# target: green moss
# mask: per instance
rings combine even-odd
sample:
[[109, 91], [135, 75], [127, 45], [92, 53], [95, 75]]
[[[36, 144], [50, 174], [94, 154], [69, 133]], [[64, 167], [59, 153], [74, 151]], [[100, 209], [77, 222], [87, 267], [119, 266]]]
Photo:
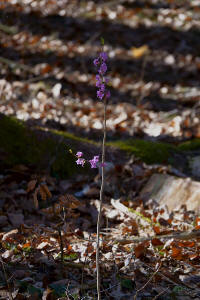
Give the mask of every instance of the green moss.
[[[0, 115], [0, 154], [3, 159], [3, 165], [10, 166], [21, 164], [36, 167], [36, 170], [51, 171], [55, 176], [57, 175], [61, 177], [69, 177], [72, 175], [81, 171], [86, 172], [87, 168], [81, 169], [76, 166], [74, 156], [68, 152], [69, 149], [76, 151], [79, 143], [83, 142], [87, 143], [89, 141], [74, 136], [70, 134], [57, 132], [57, 134], [43, 132], [45, 130], [32, 130], [23, 123], [15, 118]], [[61, 135], [63, 135], [63, 139], [61, 142]]]
[[147, 141], [135, 139], [129, 139], [131, 140], [123, 141], [115, 141], [108, 144], [117, 147], [122, 150], [126, 151], [133, 154], [138, 157], [145, 162], [150, 164], [153, 163], [166, 163], [171, 155], [176, 149], [175, 147], [169, 144], [165, 143]]
[[200, 150], [200, 139], [194, 139], [190, 141], [189, 141], [179, 144], [178, 149], [182, 151], [189, 151]]
[[79, 142], [86, 143], [90, 144], [95, 145], [97, 146], [98, 144], [97, 142], [90, 140], [86, 138], [82, 138], [78, 136], [76, 136], [67, 132], [60, 131], [56, 130], [50, 130], [50, 132], [55, 133], [55, 134], [63, 137], [66, 138]]
[[[79, 137], [69, 133], [55, 130], [50, 130], [46, 133], [44, 128], [36, 128], [31, 129], [22, 122], [12, 117], [8, 117], [0, 114], [0, 157], [1, 165], [11, 166], [19, 164], [23, 164], [28, 166], [32, 166], [40, 171], [51, 171], [52, 175], [66, 178], [78, 173], [83, 172], [88, 173], [89, 167], [81, 168], [75, 164], [75, 157], [67, 151], [71, 148], [74, 153], [78, 150], [88, 153], [92, 148], [97, 154], [99, 151], [97, 143], [86, 138]], [[200, 148], [200, 139], [196, 139], [185, 143], [183, 143], [176, 147], [166, 143], [153, 142], [135, 139], [125, 140], [115, 141], [107, 143], [107, 146], [111, 146], [125, 151], [129, 154], [133, 154], [148, 164], [157, 163], [171, 163], [173, 166], [174, 153], [185, 154], [181, 151], [196, 150]]]

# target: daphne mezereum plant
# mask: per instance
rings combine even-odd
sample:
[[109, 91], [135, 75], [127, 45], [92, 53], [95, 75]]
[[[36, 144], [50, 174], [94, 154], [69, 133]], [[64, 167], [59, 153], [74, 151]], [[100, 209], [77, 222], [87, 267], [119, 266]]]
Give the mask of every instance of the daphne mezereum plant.
[[[100, 231], [100, 227], [102, 207], [104, 192], [104, 180], [105, 174], [104, 170], [105, 166], [105, 153], [106, 131], [106, 108], [107, 100], [110, 96], [110, 91], [107, 89], [108, 79], [105, 75], [107, 71], [107, 66], [106, 62], [108, 58], [107, 54], [104, 50], [104, 40], [105, 39], [101, 38], [101, 44], [102, 48], [100, 53], [98, 57], [93, 61], [94, 65], [98, 68], [98, 73], [96, 76], [96, 87], [98, 88], [97, 92], [97, 96], [103, 103], [104, 110], [103, 121], [103, 130], [102, 153], [102, 157], [100, 166], [102, 169], [101, 185], [100, 192], [100, 204], [97, 223], [97, 235], [96, 258], [97, 281], [97, 288], [98, 300], [102, 299], [101, 298], [100, 289], [100, 276], [99, 253], [99, 247]], [[76, 154], [76, 159], [77, 157], [76, 164], [79, 165], [84, 166], [86, 162], [90, 163], [91, 168], [97, 168], [97, 164], [99, 161], [99, 155], [95, 156], [91, 160], [87, 161], [83, 156], [82, 152], [78, 151]]]

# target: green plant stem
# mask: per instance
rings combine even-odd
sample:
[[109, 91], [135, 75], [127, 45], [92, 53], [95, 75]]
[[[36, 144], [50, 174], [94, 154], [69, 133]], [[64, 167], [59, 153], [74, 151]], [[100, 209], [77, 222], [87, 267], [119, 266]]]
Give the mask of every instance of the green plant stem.
[[103, 198], [104, 194], [104, 190], [105, 172], [105, 165], [104, 167], [105, 161], [105, 152], [106, 134], [106, 100], [104, 97], [104, 110], [103, 129], [103, 134], [102, 153], [102, 176], [100, 194], [100, 204], [98, 216], [97, 225], [97, 241], [96, 256], [96, 260], [97, 278], [97, 290], [98, 300], [100, 300], [101, 299], [100, 288], [101, 283], [100, 270], [99, 254], [100, 250], [99, 244], [100, 236], [100, 227], [102, 211]]

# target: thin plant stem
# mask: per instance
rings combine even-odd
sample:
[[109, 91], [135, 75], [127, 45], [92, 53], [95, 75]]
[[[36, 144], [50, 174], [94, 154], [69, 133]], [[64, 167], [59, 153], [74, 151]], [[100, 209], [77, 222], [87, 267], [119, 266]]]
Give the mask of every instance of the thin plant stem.
[[102, 299], [101, 298], [100, 285], [101, 287], [100, 265], [99, 256], [100, 248], [100, 244], [99, 246], [100, 240], [100, 227], [102, 211], [103, 198], [104, 194], [104, 190], [105, 172], [105, 151], [106, 133], [106, 98], [104, 98], [104, 108], [103, 127], [103, 134], [102, 153], [102, 171], [100, 195], [100, 204], [98, 216], [97, 225], [97, 240], [96, 257], [96, 261], [97, 279], [97, 290], [98, 300]]
[[4, 274], [8, 290], [9, 300], [14, 300], [13, 296], [12, 295], [11, 289], [8, 278], [4, 265], [4, 263], [0, 255], [0, 259], [1, 261], [2, 267]]

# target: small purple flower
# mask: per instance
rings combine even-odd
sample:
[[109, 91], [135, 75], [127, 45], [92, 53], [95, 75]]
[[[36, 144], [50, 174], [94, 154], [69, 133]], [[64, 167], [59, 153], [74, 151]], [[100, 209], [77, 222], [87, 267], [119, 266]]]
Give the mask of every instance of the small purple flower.
[[96, 80], [99, 81], [101, 81], [101, 76], [97, 74], [96, 76]]
[[109, 82], [109, 78], [105, 77], [104, 81], [106, 82], [104, 83], [108, 83]]
[[104, 96], [104, 93], [100, 90], [98, 90], [97, 93], [97, 97], [101, 99], [102, 100]]
[[100, 88], [102, 83], [100, 82], [102, 81], [97, 81], [96, 83], [96, 87]]
[[104, 163], [102, 163], [101, 162], [100, 167], [105, 167], [106, 165], [105, 161]]
[[93, 62], [95, 66], [98, 66], [99, 62], [99, 59], [98, 58], [93, 61]]
[[106, 93], [106, 98], [109, 98], [111, 95], [109, 89]]
[[99, 156], [93, 156], [95, 157], [91, 160], [89, 160], [90, 164], [91, 164], [91, 168], [97, 168], [97, 166], [96, 165], [99, 160]]
[[85, 159], [81, 158], [78, 158], [78, 160], [76, 160], [76, 164], [78, 165], [82, 165], [82, 167], [83, 167], [85, 163]]
[[100, 89], [103, 93], [105, 90], [105, 85], [103, 84], [100, 85]]
[[78, 158], [82, 157], [83, 153], [79, 151], [76, 153], [76, 155]]
[[100, 161], [99, 160], [99, 156], [94, 156], [93, 160], [96, 162]]
[[108, 57], [106, 52], [102, 52], [101, 51], [100, 56], [103, 61], [106, 61]]
[[107, 65], [104, 63], [102, 63], [99, 70], [98, 70], [100, 74], [104, 75], [103, 74], [107, 71]]

